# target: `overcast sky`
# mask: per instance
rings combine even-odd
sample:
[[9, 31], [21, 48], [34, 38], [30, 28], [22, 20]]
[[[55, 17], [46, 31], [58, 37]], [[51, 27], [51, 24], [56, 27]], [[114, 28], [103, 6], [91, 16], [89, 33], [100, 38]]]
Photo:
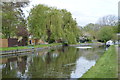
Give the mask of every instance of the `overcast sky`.
[[[107, 15], [112, 15], [110, 14], [118, 16], [118, 4], [119, 0], [31, 0], [30, 6], [28, 6], [25, 10], [29, 11], [32, 7], [32, 5], [43, 4], [50, 6], [57, 7], [55, 8], [62, 9], [66, 9], [72, 13], [73, 18], [76, 18], [76, 20], [78, 24], [78, 25], [83, 26], [84, 26], [89, 23], [96, 23], [99, 18]], [[26, 12], [26, 16], [28, 15]]]

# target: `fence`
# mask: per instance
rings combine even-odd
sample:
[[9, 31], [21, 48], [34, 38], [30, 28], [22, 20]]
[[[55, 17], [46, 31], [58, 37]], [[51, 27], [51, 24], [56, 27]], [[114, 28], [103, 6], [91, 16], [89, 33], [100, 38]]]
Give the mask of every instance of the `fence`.
[[8, 39], [0, 39], [0, 47], [12, 47], [19, 46], [23, 46], [27, 45], [25, 41], [27, 41], [23, 39], [21, 42], [18, 42], [18, 39], [14, 38], [10, 38]]
[[8, 47], [13, 47], [18, 46], [18, 39], [14, 38], [9, 38], [8, 41]]
[[8, 47], [8, 39], [0, 39], [0, 47]]

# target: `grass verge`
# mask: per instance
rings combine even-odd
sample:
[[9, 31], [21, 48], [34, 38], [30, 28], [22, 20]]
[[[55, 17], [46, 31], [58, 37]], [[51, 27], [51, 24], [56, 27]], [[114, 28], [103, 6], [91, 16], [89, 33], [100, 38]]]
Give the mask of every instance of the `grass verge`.
[[118, 57], [117, 59], [118, 54], [117, 54], [115, 46], [110, 46], [108, 50], [102, 55], [104, 56], [101, 56], [101, 57], [97, 62], [95, 65], [96, 66], [94, 66], [81, 77], [83, 78], [117, 78], [118, 77], [117, 73], [118, 75]]
[[61, 45], [61, 43], [54, 43], [50, 44], [46, 44], [36, 45], [31, 46], [33, 45], [29, 46], [24, 46], [12, 47], [4, 48], [0, 48], [0, 51], [5, 51], [15, 50], [19, 49], [17, 50], [25, 49], [29, 49], [34, 47], [35, 48], [41, 48], [45, 47], [54, 46]]

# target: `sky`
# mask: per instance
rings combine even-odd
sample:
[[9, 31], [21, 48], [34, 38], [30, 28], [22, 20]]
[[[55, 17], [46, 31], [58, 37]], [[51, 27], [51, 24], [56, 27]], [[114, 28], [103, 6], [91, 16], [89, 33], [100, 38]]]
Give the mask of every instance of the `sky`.
[[[51, 7], [55, 7], [59, 9], [65, 9], [72, 13], [72, 17], [75, 18], [76, 18], [76, 20], [79, 26], [84, 26], [88, 24], [89, 23], [96, 23], [98, 20], [100, 18], [107, 15], [113, 15], [118, 16], [118, 4], [119, 0], [29, 0], [31, 1], [29, 6], [24, 9], [25, 11], [26, 16], [28, 16], [28, 13], [30, 10], [33, 6], [33, 5], [44, 4]], [[26, 12], [27, 10], [28, 12]]]

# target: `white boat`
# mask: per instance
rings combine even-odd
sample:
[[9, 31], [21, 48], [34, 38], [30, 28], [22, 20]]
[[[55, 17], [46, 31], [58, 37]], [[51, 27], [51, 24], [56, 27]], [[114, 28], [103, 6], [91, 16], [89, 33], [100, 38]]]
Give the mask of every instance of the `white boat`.
[[110, 40], [106, 42], [106, 46], [108, 47], [115, 44], [112, 42], [114, 41]]

